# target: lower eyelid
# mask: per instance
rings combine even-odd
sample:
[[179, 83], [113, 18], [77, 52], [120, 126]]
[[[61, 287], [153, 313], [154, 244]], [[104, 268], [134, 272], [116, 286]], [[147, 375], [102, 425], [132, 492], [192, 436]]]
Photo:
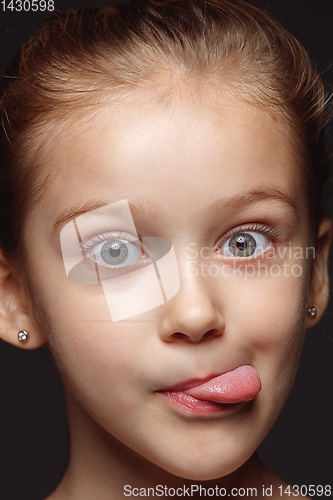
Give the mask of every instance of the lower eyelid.
[[105, 265], [99, 262], [96, 262], [92, 257], [91, 259], [92, 263], [97, 264], [99, 268], [100, 267], [106, 270], [111, 269], [121, 269], [143, 265], [146, 263], [144, 262], [151, 261], [149, 257], [145, 255], [146, 256], [142, 256], [137, 260], [124, 265], [107, 265], [105, 262]]
[[228, 259], [246, 260], [257, 259], [261, 258], [265, 254], [274, 247], [271, 245], [269, 245], [265, 250], [259, 253], [250, 255], [251, 256], [244, 257], [240, 257], [233, 255], [225, 255], [224, 253], [220, 252], [218, 252], [223, 258]]

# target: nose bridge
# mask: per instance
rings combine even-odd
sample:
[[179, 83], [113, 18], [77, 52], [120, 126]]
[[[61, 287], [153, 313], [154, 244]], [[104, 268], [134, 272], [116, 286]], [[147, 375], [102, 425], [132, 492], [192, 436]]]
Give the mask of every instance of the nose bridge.
[[180, 284], [180, 288], [177, 294], [169, 301], [165, 305], [165, 313], [162, 321], [161, 330], [161, 336], [164, 340], [171, 341], [180, 339], [193, 342], [198, 342], [204, 339], [215, 337], [221, 335], [225, 327], [224, 319], [221, 312], [217, 298], [216, 289], [209, 277], [200, 272], [200, 264], [202, 260], [199, 254], [195, 260], [190, 258], [187, 250], [183, 248], [178, 247], [176, 251]]

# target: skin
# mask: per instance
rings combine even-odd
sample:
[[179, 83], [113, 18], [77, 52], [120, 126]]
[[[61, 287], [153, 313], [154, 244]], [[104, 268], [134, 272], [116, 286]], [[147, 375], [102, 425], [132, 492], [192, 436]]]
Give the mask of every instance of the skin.
[[[68, 122], [57, 135], [57, 147], [49, 151], [49, 162], [55, 173], [52, 182], [27, 222], [25, 236], [29, 291], [26, 299], [20, 295], [14, 271], [1, 259], [11, 283], [11, 307], [3, 305], [2, 324], [3, 338], [17, 344], [17, 331], [23, 327], [31, 334], [29, 349], [48, 341], [64, 382], [71, 432], [71, 460], [63, 481], [49, 499], [123, 498], [124, 484], [141, 487], [163, 484], [175, 487], [195, 481], [219, 487], [258, 487], [258, 497], [264, 484], [274, 485], [274, 497], [280, 498], [277, 486], [284, 483], [273, 475], [256, 459], [254, 452], [275, 421], [287, 397], [297, 369], [305, 328], [319, 321], [327, 303], [327, 255], [331, 224], [324, 220], [319, 232], [320, 250], [315, 254], [319, 264], [313, 268], [311, 287], [311, 261], [296, 256], [294, 249], [311, 245], [304, 188], [292, 152], [292, 144], [282, 120], [234, 100], [203, 105], [200, 100], [183, 95], [161, 102], [142, 92], [103, 109], [78, 127]], [[125, 199], [130, 202], [151, 203], [151, 213], [132, 216], [139, 236], [164, 237], [170, 239], [176, 252], [181, 290], [168, 302], [147, 312], [120, 322], [112, 322], [101, 287], [73, 283], [66, 277], [58, 235], [66, 221], [52, 229], [67, 204], [88, 200], [105, 205]], [[156, 391], [190, 379], [205, 379], [244, 364], [252, 365], [260, 375], [262, 390], [252, 402], [241, 404], [227, 412], [202, 416], [168, 404]], [[217, 251], [234, 228], [252, 226], [270, 225], [282, 234], [276, 239], [267, 236], [268, 248], [281, 251], [271, 260], [263, 255], [247, 261], [226, 256]], [[226, 203], [232, 196], [274, 189], [282, 190], [293, 202], [296, 208], [283, 201], [265, 197], [247, 205]], [[259, 261], [268, 266], [298, 265], [302, 273], [297, 277], [282, 271], [279, 276], [261, 276], [257, 272], [245, 279], [244, 273], [248, 265]], [[209, 266], [235, 265], [244, 275], [210, 276]], [[189, 243], [199, 250], [208, 246], [207, 258], [198, 257], [194, 265]], [[316, 304], [317, 319], [307, 319], [307, 307]], [[214, 212], [211, 205], [222, 199], [220, 209]]]

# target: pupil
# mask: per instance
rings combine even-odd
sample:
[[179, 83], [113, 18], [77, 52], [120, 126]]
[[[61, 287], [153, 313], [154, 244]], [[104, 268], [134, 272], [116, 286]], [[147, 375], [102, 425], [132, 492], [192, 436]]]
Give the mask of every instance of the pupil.
[[120, 248], [116, 249], [115, 249], [111, 247], [110, 249], [110, 253], [112, 257], [118, 257], [120, 253]]
[[247, 245], [246, 240], [243, 236], [239, 236], [237, 239], [237, 248], [241, 250], [245, 250]]

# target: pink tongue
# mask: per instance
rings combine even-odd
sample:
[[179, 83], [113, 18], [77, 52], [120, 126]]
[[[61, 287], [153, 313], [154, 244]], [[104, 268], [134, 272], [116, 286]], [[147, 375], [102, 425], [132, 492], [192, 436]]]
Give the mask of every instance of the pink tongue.
[[261, 389], [261, 383], [260, 378], [256, 370], [252, 367], [248, 365], [244, 365], [216, 377], [200, 385], [184, 391], [187, 394], [197, 399], [202, 400], [219, 403], [235, 403], [243, 401], [249, 401], [255, 398]]

